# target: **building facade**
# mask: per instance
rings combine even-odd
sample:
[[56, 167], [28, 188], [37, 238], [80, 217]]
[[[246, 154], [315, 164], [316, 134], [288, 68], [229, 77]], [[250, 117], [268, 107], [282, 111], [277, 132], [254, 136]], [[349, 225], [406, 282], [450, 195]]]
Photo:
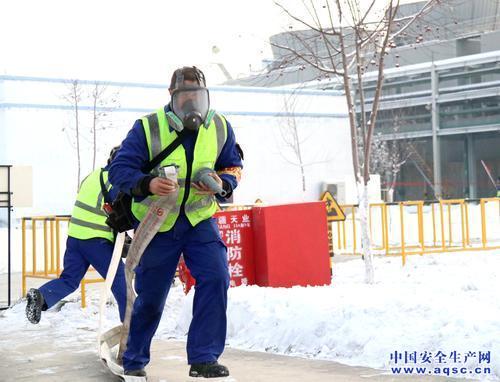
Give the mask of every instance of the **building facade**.
[[[382, 174], [382, 189], [388, 190], [394, 187], [388, 200], [404, 200], [446, 198], [476, 198], [496, 195], [495, 183], [500, 175], [500, 44], [500, 2], [496, 0], [450, 0], [442, 3], [409, 28], [404, 35], [399, 35], [385, 60], [384, 82], [375, 133], [377, 140], [388, 144], [398, 155], [391, 155], [402, 163], [394, 179], [390, 180]], [[232, 82], [246, 85], [294, 87], [330, 90], [341, 89], [341, 80], [334, 78], [326, 78], [316, 70], [290, 57], [290, 52], [279, 48], [273, 48], [274, 58], [266, 72]], [[314, 31], [293, 31], [271, 36], [271, 43], [300, 50], [300, 41], [310, 41], [309, 46], [320, 57], [326, 54]], [[376, 72], [365, 74], [366, 108], [370, 108], [375, 86]], [[419, 1], [401, 6], [399, 13], [403, 16], [414, 14], [426, 1]]]
[[[381, 140], [396, 142], [394, 146], [399, 152], [398, 158], [406, 158], [396, 182], [395, 200], [446, 198], [476, 198], [496, 195], [494, 182], [500, 174], [500, 51], [487, 53], [426, 63], [386, 70], [382, 97], [375, 130]], [[368, 74], [366, 83], [368, 107], [374, 92], [374, 75]], [[488, 169], [493, 179], [488, 174]]]

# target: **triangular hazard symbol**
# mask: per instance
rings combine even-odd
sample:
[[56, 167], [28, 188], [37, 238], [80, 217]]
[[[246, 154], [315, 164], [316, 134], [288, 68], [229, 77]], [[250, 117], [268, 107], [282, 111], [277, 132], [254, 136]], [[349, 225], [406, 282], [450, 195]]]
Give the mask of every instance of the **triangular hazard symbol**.
[[329, 191], [325, 191], [321, 197], [321, 201], [323, 201], [326, 203], [327, 215], [327, 220], [330, 221], [344, 221], [346, 218], [344, 213], [333, 196], [331, 194]]

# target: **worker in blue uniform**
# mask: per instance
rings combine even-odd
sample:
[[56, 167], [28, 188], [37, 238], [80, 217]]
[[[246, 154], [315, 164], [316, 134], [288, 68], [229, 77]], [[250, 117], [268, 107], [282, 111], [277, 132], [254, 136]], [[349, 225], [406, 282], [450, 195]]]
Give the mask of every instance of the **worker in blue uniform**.
[[[68, 237], [63, 262], [63, 271], [58, 278], [50, 281], [38, 288], [31, 288], [27, 294], [26, 316], [30, 322], [35, 324], [39, 322], [41, 317], [41, 312], [46, 310], [77, 289], [90, 265], [103, 277], [106, 277], [114, 247], [115, 235], [111, 228], [105, 224], [106, 215], [103, 209], [104, 203], [113, 200], [117, 192], [108, 181], [108, 173], [107, 168], [95, 170], [82, 181], [72, 213], [68, 230]], [[124, 319], [126, 304], [126, 287], [123, 262], [120, 261], [114, 281], [112, 285], [112, 291], [119, 306], [120, 320]], [[117, 146], [111, 152], [108, 161], [108, 166], [118, 150]]]
[[[178, 190], [177, 203], [145, 251], [136, 270], [135, 285], [137, 296], [133, 308], [126, 350], [123, 355], [124, 375], [137, 376], [146, 376], [144, 368], [149, 363], [151, 340], [158, 326], [181, 253], [196, 282], [193, 306], [193, 316], [188, 335], [187, 352], [190, 377], [223, 377], [229, 375], [228, 368], [216, 362], [224, 349], [226, 334], [227, 291], [229, 284], [227, 249], [222, 239], [213, 215], [217, 208], [216, 198], [222, 197], [202, 182], [194, 182], [197, 173], [201, 168], [214, 170], [210, 175], [225, 191], [225, 198], [229, 198], [237, 185], [241, 175], [242, 163], [236, 144], [234, 132], [228, 121], [221, 115], [209, 109], [209, 94], [203, 73], [197, 67], [184, 67], [174, 72], [169, 89], [171, 97], [170, 103], [149, 115], [137, 120], [125, 139], [110, 168], [110, 180], [113, 185], [133, 197], [132, 212], [137, 226], [144, 217], [152, 200]], [[147, 164], [182, 135], [181, 144], [150, 173], [141, 171]], [[158, 167], [176, 165], [178, 173], [178, 182], [158, 176]]]

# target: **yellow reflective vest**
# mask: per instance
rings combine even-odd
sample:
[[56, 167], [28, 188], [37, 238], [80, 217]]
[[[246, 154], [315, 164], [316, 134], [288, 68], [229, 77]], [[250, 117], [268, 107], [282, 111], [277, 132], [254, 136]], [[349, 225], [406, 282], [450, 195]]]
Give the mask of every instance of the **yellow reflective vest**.
[[[94, 238], [104, 238], [114, 242], [114, 235], [112, 229], [105, 224], [106, 216], [102, 208], [104, 203], [104, 197], [102, 193], [100, 181], [100, 175], [101, 169], [97, 169], [87, 176], [81, 184], [79, 192], [72, 213], [69, 226], [68, 236], [75, 238], [84, 240]], [[108, 190], [111, 188], [108, 178], [108, 172], [103, 170], [103, 180]]]
[[[227, 124], [223, 117], [211, 111], [206, 123], [200, 126], [195, 144], [191, 175], [191, 180], [200, 168], [207, 167], [213, 169], [227, 138]], [[178, 133], [173, 129], [169, 129], [169, 124], [181, 123], [173, 113], [166, 114], [163, 108], [154, 113], [142, 118], [142, 123], [146, 138], [150, 161], [178, 137]], [[187, 175], [187, 162], [185, 150], [182, 143], [166, 158], [162, 161], [158, 167], [173, 165], [178, 166], [178, 172], [179, 192], [176, 205], [169, 214], [159, 231], [164, 232], [172, 228], [180, 212], [180, 208], [185, 195], [185, 186]], [[193, 226], [213, 216], [217, 209], [217, 204], [213, 195], [195, 195], [196, 190], [191, 187], [184, 208], [186, 216]], [[142, 202], [132, 202], [132, 211], [135, 217], [140, 221], [144, 218], [150, 205], [158, 196], [154, 195], [145, 198]]]

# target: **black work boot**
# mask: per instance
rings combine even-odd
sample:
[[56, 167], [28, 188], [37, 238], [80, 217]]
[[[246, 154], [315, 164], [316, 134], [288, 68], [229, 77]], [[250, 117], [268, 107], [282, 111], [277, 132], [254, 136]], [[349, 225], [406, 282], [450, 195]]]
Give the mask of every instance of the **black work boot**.
[[146, 382], [147, 380], [147, 375], [144, 369], [137, 369], [135, 370], [125, 370], [124, 373], [123, 380], [126, 382]]
[[202, 363], [196, 364], [192, 364], [190, 368], [189, 375], [191, 377], [197, 377], [212, 378], [225, 377], [229, 376], [229, 372], [228, 368], [223, 365], [219, 364], [216, 360], [212, 362]]
[[45, 304], [44, 299], [41, 293], [38, 289], [31, 288], [28, 292], [27, 295], [26, 316], [31, 323], [36, 324], [40, 322], [41, 316], [41, 312], [43, 309]]
[[147, 375], [144, 369], [139, 369], [135, 370], [125, 370], [124, 375], [127, 376], [144, 377], [148, 376]]

